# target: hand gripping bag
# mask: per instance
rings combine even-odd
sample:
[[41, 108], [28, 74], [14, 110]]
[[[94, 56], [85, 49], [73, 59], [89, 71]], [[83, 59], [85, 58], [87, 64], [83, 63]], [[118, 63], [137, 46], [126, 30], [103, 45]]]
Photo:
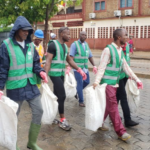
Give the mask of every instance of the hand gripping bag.
[[76, 94], [77, 93], [76, 86], [77, 86], [76, 81], [72, 73], [69, 73], [69, 75], [67, 74], [66, 73], [64, 87], [65, 87], [66, 95], [67, 98], [73, 98]]
[[4, 147], [8, 148], [10, 150], [16, 150], [17, 136], [17, 125], [18, 121], [16, 113], [18, 109], [18, 104], [15, 102], [11, 100], [7, 97], [6, 96], [2, 96], [2, 99], [0, 101], [0, 145], [2, 145]]
[[86, 128], [93, 131], [97, 131], [98, 128], [102, 126], [104, 118], [104, 116], [106, 105], [106, 92], [105, 92], [107, 84], [101, 84], [103, 85], [98, 85], [95, 89], [94, 91], [93, 86], [86, 88], [85, 93], [86, 91], [86, 99], [85, 116], [85, 128]]
[[129, 107], [131, 112], [134, 113], [136, 112], [138, 107], [140, 103], [140, 92], [137, 86], [137, 84], [134, 80], [128, 79], [126, 86], [127, 99], [128, 101]]
[[42, 123], [45, 124], [52, 124], [52, 123], [55, 118], [57, 114], [58, 109], [58, 105], [57, 98], [53, 93], [48, 85], [49, 84], [43, 83], [42, 82], [43, 91], [41, 99], [41, 101], [43, 109]]

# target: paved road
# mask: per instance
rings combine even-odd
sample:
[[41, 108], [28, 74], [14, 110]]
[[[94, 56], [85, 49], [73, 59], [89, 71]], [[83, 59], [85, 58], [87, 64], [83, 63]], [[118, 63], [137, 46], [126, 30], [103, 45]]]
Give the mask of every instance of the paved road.
[[[150, 84], [150, 79], [141, 79], [144, 84], [144, 90], [141, 90], [141, 102], [138, 113], [132, 115], [133, 120], [140, 122], [140, 125], [136, 127], [128, 129], [127, 130], [132, 136], [132, 137], [129, 143], [125, 143], [120, 140], [118, 140], [117, 136], [114, 131], [113, 127], [109, 123], [109, 119], [106, 120], [106, 124], [111, 130], [106, 132], [102, 131], [93, 132], [85, 129], [84, 118], [85, 120], [85, 108], [78, 107], [78, 102], [74, 99], [67, 99], [65, 105], [65, 111], [66, 117], [72, 125], [72, 130], [68, 132], [62, 130], [56, 125], [43, 125], [38, 139], [38, 144], [45, 150], [150, 150], [150, 94], [149, 90]], [[28, 105], [25, 101], [24, 103], [19, 117], [18, 136], [18, 144], [21, 150], [27, 150], [26, 147], [29, 126], [31, 118], [31, 111]], [[90, 72], [91, 80], [92, 84], [94, 80], [94, 75]], [[0, 147], [0, 150], [7, 150], [4, 148]], [[122, 117], [122, 112], [119, 106], [120, 113]], [[52, 86], [51, 82], [49, 86]]]

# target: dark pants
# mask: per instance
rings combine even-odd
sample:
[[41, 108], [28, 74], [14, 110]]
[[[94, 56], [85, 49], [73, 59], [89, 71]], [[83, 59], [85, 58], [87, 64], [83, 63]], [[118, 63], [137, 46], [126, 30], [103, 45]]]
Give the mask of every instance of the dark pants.
[[121, 106], [122, 108], [125, 121], [131, 120], [130, 111], [127, 100], [127, 94], [126, 96], [125, 86], [128, 79], [129, 78], [124, 77], [126, 78], [121, 79], [119, 82], [119, 88], [117, 90], [117, 100], [119, 104], [119, 100], [121, 102]]
[[50, 78], [53, 83], [54, 94], [56, 95], [58, 99], [58, 103], [59, 105], [58, 106], [59, 114], [64, 114], [64, 104], [66, 97], [66, 95], [64, 85], [64, 76], [56, 77], [54, 77], [50, 76]]
[[79, 99], [79, 103], [83, 103], [84, 102], [83, 93], [83, 89], [88, 85], [90, 81], [89, 76], [89, 72], [86, 73], [87, 77], [86, 81], [85, 79], [84, 81], [82, 77], [77, 71], [74, 71], [75, 78], [77, 82], [77, 91]]
[[126, 131], [126, 130], [123, 125], [119, 114], [117, 100], [116, 96], [117, 88], [113, 87], [109, 85], [107, 85], [106, 90], [106, 107], [104, 119], [104, 121], [107, 117], [109, 115], [112, 122], [115, 130], [117, 134], [119, 137], [123, 135]]

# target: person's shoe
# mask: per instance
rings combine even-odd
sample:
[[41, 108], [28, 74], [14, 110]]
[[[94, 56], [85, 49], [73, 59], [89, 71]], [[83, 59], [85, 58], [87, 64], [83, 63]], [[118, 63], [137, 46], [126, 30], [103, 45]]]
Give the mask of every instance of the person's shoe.
[[118, 138], [124, 141], [126, 141], [131, 138], [131, 135], [127, 133], [125, 133], [120, 137]]
[[79, 103], [80, 108], [81, 107], [85, 107], [85, 104], [83, 103]]
[[59, 124], [59, 120], [55, 119], [54, 120], [52, 124], [57, 124], [55, 125]]
[[75, 98], [78, 100], [78, 94], [76, 92]]
[[99, 127], [98, 130], [106, 131], [110, 131], [108, 130], [110, 129], [103, 124], [102, 127]]
[[71, 127], [68, 123], [66, 119], [65, 119], [61, 122], [59, 122], [59, 127], [63, 129], [64, 130], [68, 131], [71, 130]]
[[140, 124], [131, 120], [128, 121], [125, 121], [125, 126], [128, 127], [132, 127]]
[[42, 125], [39, 125], [31, 123], [29, 132], [28, 141], [27, 147], [28, 149], [37, 150], [43, 150], [36, 144], [38, 136], [41, 126]]

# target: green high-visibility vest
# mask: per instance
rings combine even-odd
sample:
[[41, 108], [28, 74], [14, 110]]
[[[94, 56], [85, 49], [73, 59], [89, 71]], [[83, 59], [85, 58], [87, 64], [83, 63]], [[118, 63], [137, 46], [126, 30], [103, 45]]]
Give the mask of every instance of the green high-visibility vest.
[[56, 55], [52, 60], [51, 66], [50, 70], [48, 74], [50, 76], [55, 76], [53, 77], [58, 76], [63, 76], [65, 75], [65, 71], [66, 59], [68, 52], [68, 48], [66, 44], [65, 45], [65, 53], [64, 55], [64, 51], [61, 44], [60, 45], [59, 41], [55, 40], [52, 41], [54, 42], [56, 49]]
[[88, 62], [89, 54], [90, 50], [89, 52], [89, 47], [87, 43], [85, 43], [85, 51], [82, 46], [82, 45], [83, 44], [78, 41], [73, 42], [75, 43], [77, 50], [77, 52], [74, 58], [74, 60], [78, 67], [83, 68], [81, 69], [86, 68], [87, 70], [88, 66]]
[[26, 57], [23, 52], [19, 46], [14, 44], [12, 40], [12, 39], [9, 38], [3, 41], [7, 48], [10, 60], [10, 67], [8, 73], [8, 78], [6, 82], [6, 89], [13, 89], [22, 88], [26, 86], [27, 85], [27, 81], [29, 78], [29, 82], [33, 85], [37, 84], [33, 77], [33, 61], [34, 51], [34, 47], [33, 43], [27, 44], [28, 48], [26, 55]]
[[112, 45], [107, 45], [107, 47], [108, 47], [110, 51], [111, 57], [110, 63], [108, 64], [107, 65], [105, 72], [100, 83], [100, 84], [107, 83], [109, 85], [115, 85], [119, 82], [119, 78], [122, 67], [123, 61], [123, 51], [121, 54], [121, 59], [119, 62], [119, 56], [116, 48], [111, 44]]
[[[129, 53], [130, 55], [129, 51], [130, 53], [129, 44], [127, 42], [126, 49], [126, 55], [124, 55], [124, 57], [126, 60], [129, 66], [130, 66], [130, 58]], [[128, 78], [128, 74], [127, 76], [126, 74], [123, 70], [122, 68], [121, 72], [119, 80], [120, 78], [120, 80], [126, 77]]]
[[50, 40], [48, 43], [48, 47], [50, 43], [54, 41], [55, 40]]

